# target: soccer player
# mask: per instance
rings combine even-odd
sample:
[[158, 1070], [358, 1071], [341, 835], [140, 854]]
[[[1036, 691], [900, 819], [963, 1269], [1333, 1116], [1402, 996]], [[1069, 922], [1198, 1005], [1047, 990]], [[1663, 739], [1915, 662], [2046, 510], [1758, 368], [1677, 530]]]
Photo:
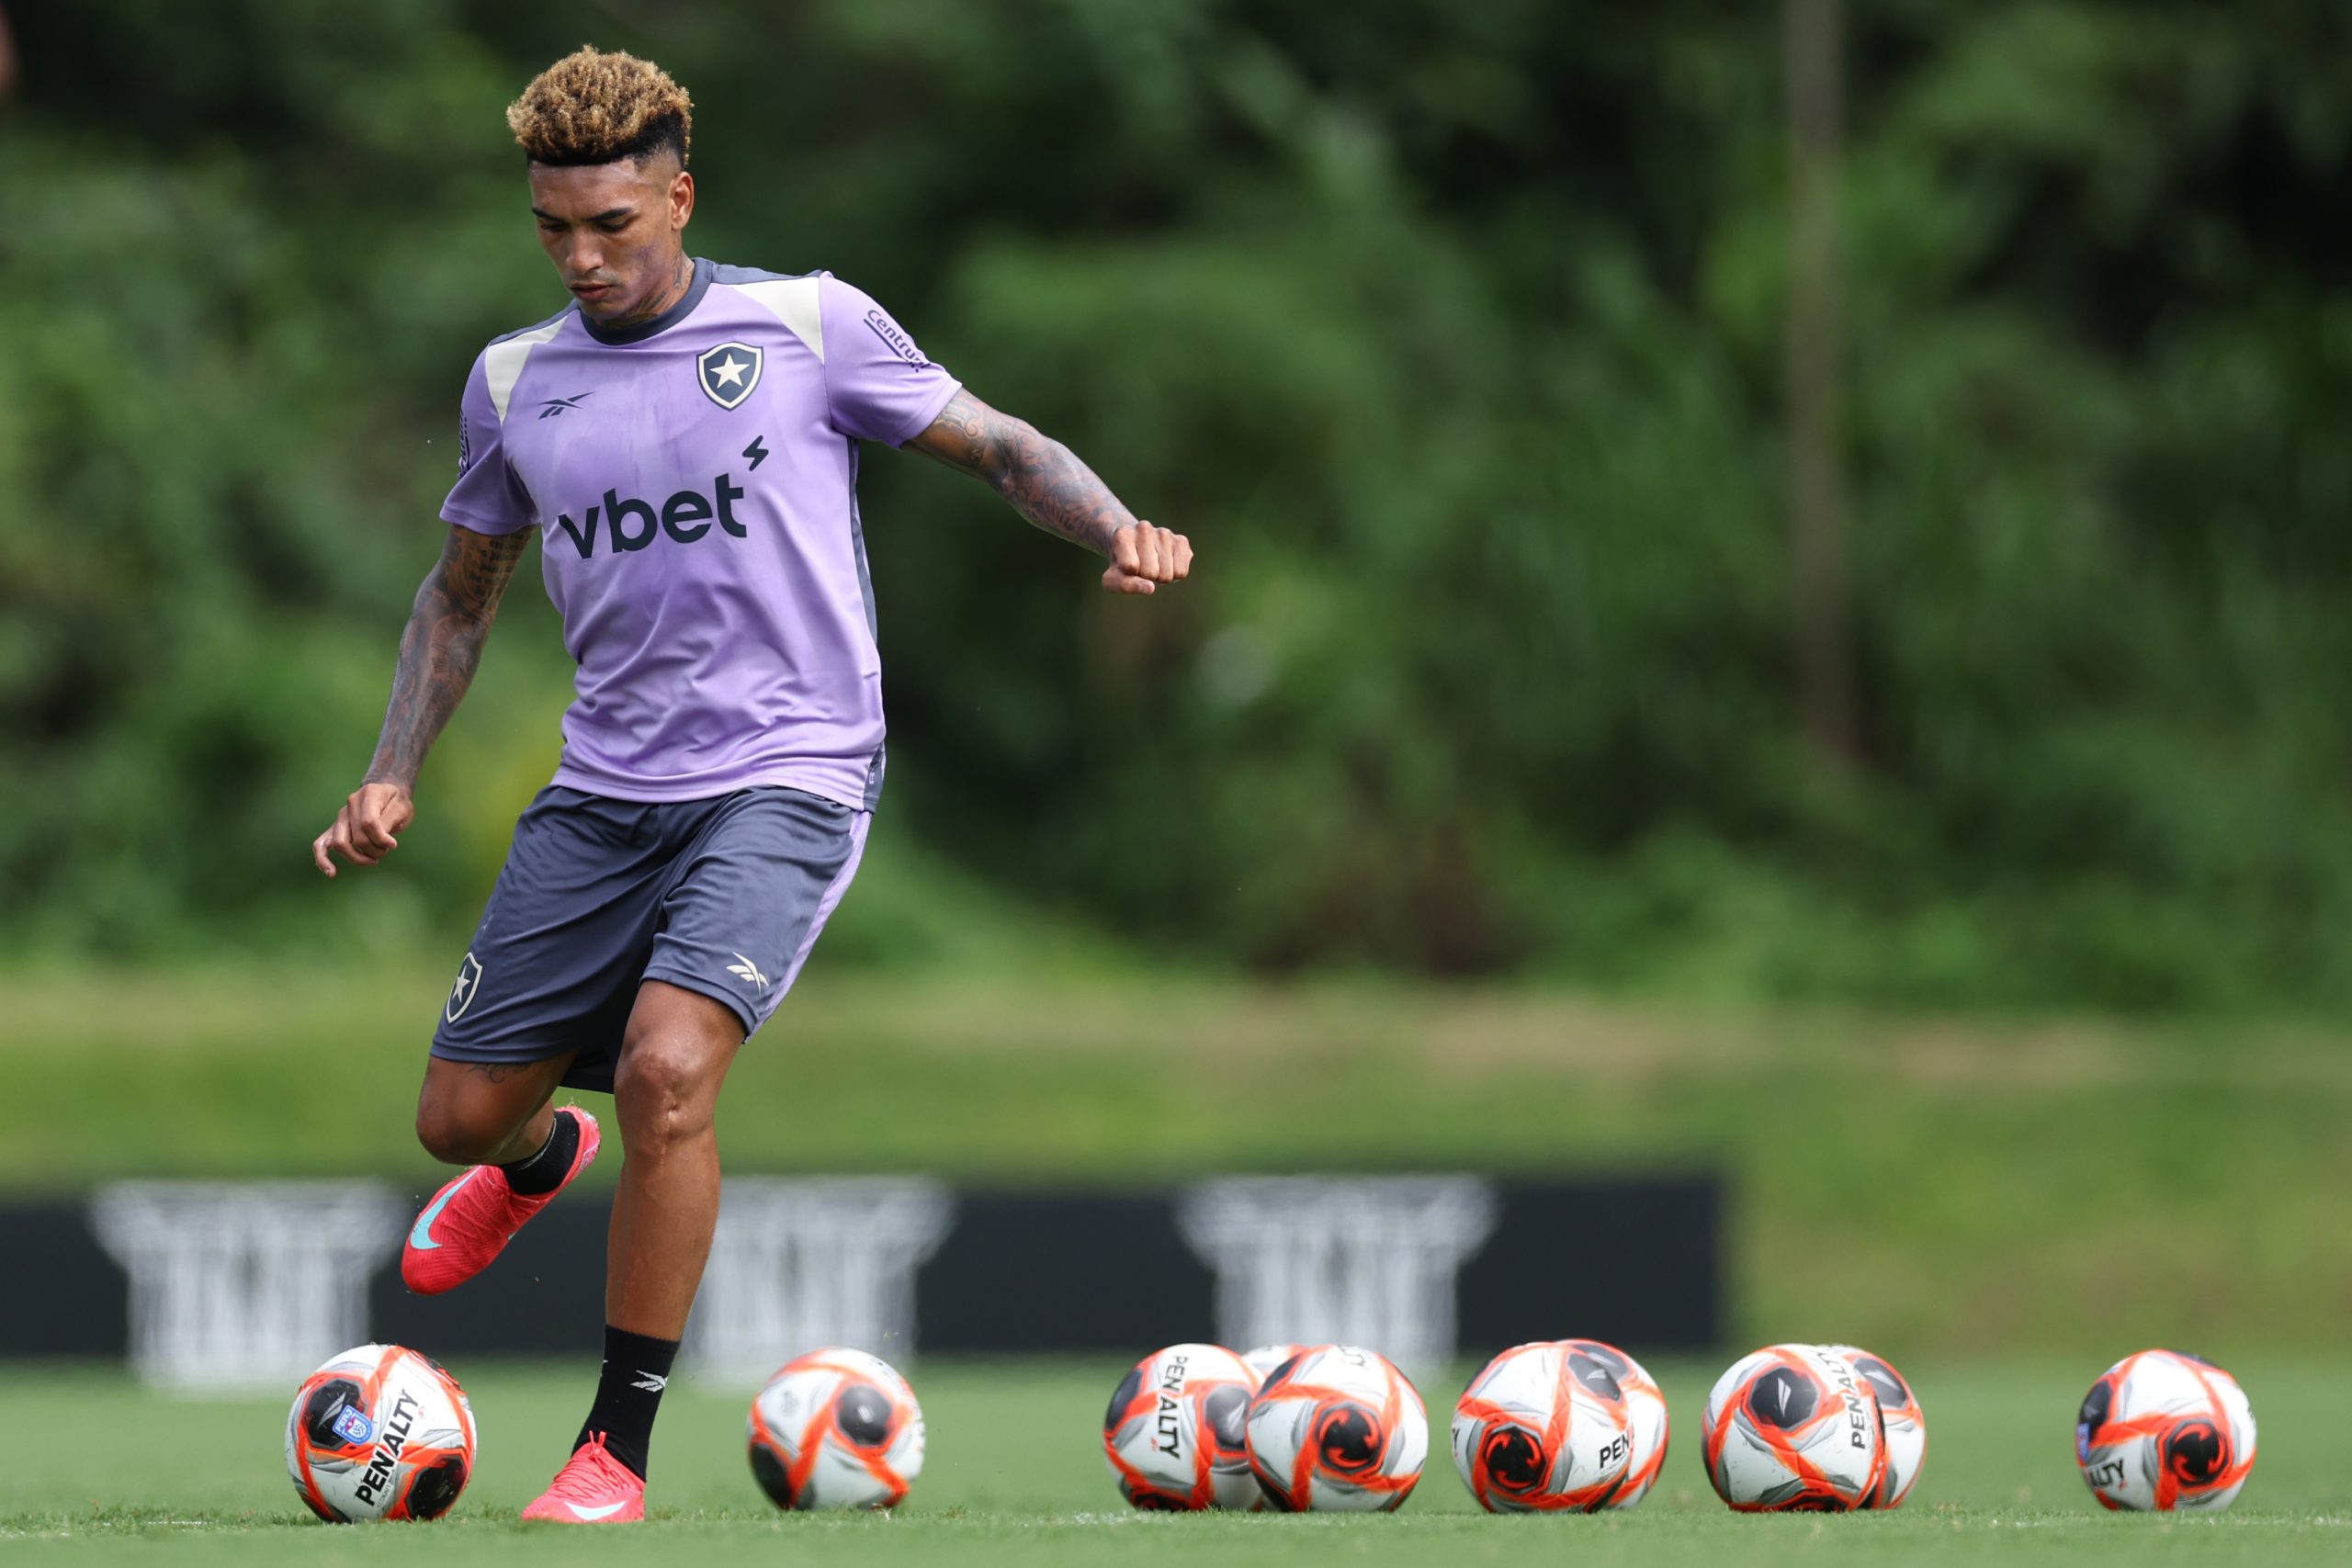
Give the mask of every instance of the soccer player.
[[873, 299], [824, 272], [783, 276], [690, 257], [682, 241], [695, 207], [688, 95], [649, 62], [585, 49], [551, 65], [509, 109], [540, 241], [573, 300], [557, 316], [490, 343], [474, 363], [461, 401], [459, 475], [440, 513], [449, 531], [402, 635], [382, 735], [364, 779], [312, 847], [319, 870], [379, 863], [411, 823], [420, 766], [469, 686], [505, 587], [533, 533], [578, 676], [555, 777], [527, 806], [435, 1031], [416, 1114], [419, 1141], [436, 1159], [465, 1167], [416, 1216], [401, 1260], [410, 1289], [442, 1292], [471, 1278], [597, 1156], [600, 1129], [585, 1110], [550, 1102], [560, 1086], [611, 1092], [626, 1152], [609, 1227], [603, 1376], [571, 1459], [524, 1517], [594, 1523], [641, 1519], [650, 1429], [707, 1258], [720, 1196], [713, 1110], [732, 1057], [780, 1003], [854, 873], [883, 782], [884, 727], [872, 600], [855, 491], [860, 441], [910, 448], [983, 479], [1034, 525], [1105, 555], [1104, 589], [1144, 595], [1188, 575], [1188, 540], [1139, 520], [1067, 448], [964, 391]]

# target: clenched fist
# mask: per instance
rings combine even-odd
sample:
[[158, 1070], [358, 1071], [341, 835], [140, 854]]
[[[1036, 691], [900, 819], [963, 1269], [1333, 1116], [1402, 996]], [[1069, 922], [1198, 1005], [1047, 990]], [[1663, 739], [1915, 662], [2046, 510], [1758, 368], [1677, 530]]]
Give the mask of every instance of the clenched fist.
[[1102, 586], [1112, 592], [1150, 594], [1159, 583], [1178, 581], [1188, 576], [1193, 554], [1185, 536], [1140, 521], [1135, 527], [1118, 529], [1112, 536], [1109, 567], [1102, 575]]
[[330, 878], [338, 874], [329, 853], [338, 853], [354, 865], [372, 866], [397, 846], [397, 836], [414, 818], [412, 794], [406, 786], [392, 783], [367, 783], [346, 799], [332, 827], [313, 840], [313, 860], [320, 870]]

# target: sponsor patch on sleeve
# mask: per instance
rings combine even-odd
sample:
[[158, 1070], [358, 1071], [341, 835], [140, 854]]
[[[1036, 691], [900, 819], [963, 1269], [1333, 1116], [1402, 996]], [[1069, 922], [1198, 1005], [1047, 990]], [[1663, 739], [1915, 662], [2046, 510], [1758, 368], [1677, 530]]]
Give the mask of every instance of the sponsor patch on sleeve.
[[878, 307], [866, 311], [865, 321], [870, 330], [896, 355], [919, 368], [930, 363], [909, 336]]

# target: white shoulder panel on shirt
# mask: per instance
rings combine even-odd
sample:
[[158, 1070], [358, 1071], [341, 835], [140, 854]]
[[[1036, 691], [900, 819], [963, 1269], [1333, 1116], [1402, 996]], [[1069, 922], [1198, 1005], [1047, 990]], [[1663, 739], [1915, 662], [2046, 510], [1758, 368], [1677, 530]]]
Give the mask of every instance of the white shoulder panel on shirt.
[[820, 278], [813, 276], [728, 285], [767, 310], [807, 345], [821, 364], [825, 357], [821, 311], [819, 294]]
[[490, 344], [484, 351], [484, 370], [489, 393], [499, 421], [503, 423], [514, 389], [534, 347], [556, 335], [568, 317], [560, 317], [547, 324]]

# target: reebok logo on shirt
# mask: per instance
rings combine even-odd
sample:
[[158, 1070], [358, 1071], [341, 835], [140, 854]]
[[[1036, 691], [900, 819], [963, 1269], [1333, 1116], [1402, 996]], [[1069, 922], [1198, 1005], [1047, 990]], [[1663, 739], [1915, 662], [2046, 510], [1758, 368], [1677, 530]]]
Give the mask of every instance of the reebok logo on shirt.
[[743, 488], [734, 483], [730, 473], [714, 479], [715, 498], [693, 490], [676, 491], [659, 505], [634, 498], [621, 498], [610, 488], [604, 494], [601, 504], [587, 507], [583, 525], [566, 513], [560, 513], [556, 524], [585, 559], [594, 554], [601, 513], [612, 552], [624, 553], [645, 549], [662, 533], [680, 545], [691, 545], [707, 536], [714, 525], [733, 538], [746, 537], [748, 530], [733, 514], [732, 503], [746, 495]]

